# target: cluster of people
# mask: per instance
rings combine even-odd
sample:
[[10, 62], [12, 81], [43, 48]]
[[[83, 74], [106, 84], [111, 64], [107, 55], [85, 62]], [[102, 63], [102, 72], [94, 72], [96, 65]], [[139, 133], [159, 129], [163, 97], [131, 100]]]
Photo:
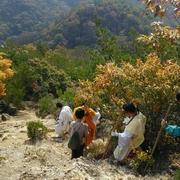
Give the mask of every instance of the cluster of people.
[[[60, 103], [57, 103], [57, 106], [60, 110], [59, 116], [58, 116], [55, 127], [55, 131], [59, 137], [64, 137], [67, 132], [70, 136], [68, 147], [72, 150], [72, 154], [71, 158], [77, 158], [83, 155], [84, 148], [91, 144], [95, 136], [97, 124], [101, 122], [100, 121], [101, 115], [98, 108], [95, 110], [89, 107], [84, 103], [82, 106], [75, 108], [73, 112], [69, 106], [64, 106]], [[123, 161], [129, 154], [133, 150], [137, 149], [143, 143], [146, 123], [146, 118], [133, 103], [125, 103], [122, 108], [125, 114], [125, 118], [123, 122], [124, 124], [124, 128], [123, 132], [112, 131], [111, 136], [115, 136], [118, 137], [118, 142], [117, 146], [114, 151], [114, 158], [118, 161]], [[167, 124], [166, 120], [162, 120], [161, 124], [165, 129], [167, 133], [172, 126]], [[176, 129], [172, 131], [178, 138], [180, 135], [180, 127], [176, 125]], [[178, 104], [180, 101], [180, 93], [177, 93], [176, 97]]]
[[[81, 106], [74, 109], [74, 111], [68, 106], [63, 106], [63, 104], [59, 103], [56, 104], [56, 105], [60, 112], [56, 121], [55, 127], [55, 131], [58, 135], [58, 136], [63, 138], [67, 133], [70, 134], [70, 138], [77, 147], [70, 147], [74, 145], [70, 145], [68, 146], [72, 149], [72, 158], [77, 158], [83, 155], [83, 151], [85, 147], [89, 145], [93, 140], [95, 136], [96, 129], [96, 125], [98, 124], [101, 117], [101, 115], [98, 108], [95, 110], [89, 107], [85, 104]], [[75, 136], [78, 138], [73, 138], [75, 132], [78, 132], [78, 136]], [[77, 143], [80, 141], [80, 144]]]

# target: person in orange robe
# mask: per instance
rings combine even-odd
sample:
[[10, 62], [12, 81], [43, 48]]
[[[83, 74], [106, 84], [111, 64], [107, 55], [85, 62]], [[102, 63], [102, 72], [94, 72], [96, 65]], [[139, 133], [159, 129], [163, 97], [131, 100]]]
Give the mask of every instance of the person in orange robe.
[[86, 144], [87, 147], [91, 142], [92, 144], [92, 141], [94, 138], [96, 130], [96, 126], [93, 120], [93, 118], [96, 114], [96, 113], [93, 109], [88, 107], [87, 105], [83, 105], [83, 106], [78, 107], [74, 109], [74, 117], [76, 120], [75, 114], [76, 110], [80, 108], [81, 108], [85, 111], [84, 122], [85, 123], [88, 125], [88, 133], [85, 144]]

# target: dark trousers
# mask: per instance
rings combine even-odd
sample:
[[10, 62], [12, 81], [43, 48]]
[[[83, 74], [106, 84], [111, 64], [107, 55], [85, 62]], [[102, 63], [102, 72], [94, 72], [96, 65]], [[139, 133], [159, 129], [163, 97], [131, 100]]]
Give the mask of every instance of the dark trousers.
[[71, 159], [76, 158], [80, 158], [78, 157], [83, 156], [83, 152], [85, 147], [85, 145], [81, 145], [79, 149], [73, 150], [72, 151], [72, 155]]

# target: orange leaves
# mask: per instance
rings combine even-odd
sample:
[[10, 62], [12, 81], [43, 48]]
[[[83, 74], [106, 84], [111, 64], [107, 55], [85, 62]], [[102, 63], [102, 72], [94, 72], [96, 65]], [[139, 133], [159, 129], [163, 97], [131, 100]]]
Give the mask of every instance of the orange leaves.
[[5, 94], [5, 83], [4, 85], [5, 80], [6, 80], [11, 77], [12, 77], [14, 73], [10, 67], [11, 67], [11, 60], [10, 60], [6, 58], [5, 58], [3, 54], [0, 54], [0, 96], [4, 96]]
[[96, 85], [95, 87], [99, 89], [101, 88], [105, 88], [112, 84], [111, 80], [118, 75], [119, 69], [114, 63], [107, 63], [107, 64], [103, 66], [101, 65], [100, 64], [97, 68], [97, 75], [95, 79], [95, 83]]
[[112, 63], [109, 63], [103, 66], [103, 65], [98, 66], [95, 80], [91, 82], [89, 81], [81, 82], [80, 89], [76, 98], [79, 99], [85, 99], [93, 105], [99, 105], [109, 116], [113, 112], [118, 111], [120, 112], [121, 107], [124, 102], [131, 101], [136, 98], [145, 106], [143, 107], [151, 108], [154, 104], [159, 103], [166, 106], [168, 102], [172, 101], [173, 97], [180, 86], [180, 66], [172, 61], [166, 61], [165, 63], [161, 63], [158, 57], [154, 53], [147, 56], [145, 63], [138, 59], [136, 64], [132, 65], [128, 63], [124, 63], [121, 67], [119, 67]]
[[160, 57], [161, 61], [164, 61], [170, 58], [176, 60], [179, 58], [179, 54], [178, 50], [180, 39], [180, 27], [172, 28], [168, 26], [164, 26], [161, 22], [154, 22], [151, 24], [152, 28], [152, 33], [149, 35], [142, 35], [137, 38], [137, 42], [140, 44], [143, 44], [144, 48], [145, 51], [150, 52], [154, 52]]

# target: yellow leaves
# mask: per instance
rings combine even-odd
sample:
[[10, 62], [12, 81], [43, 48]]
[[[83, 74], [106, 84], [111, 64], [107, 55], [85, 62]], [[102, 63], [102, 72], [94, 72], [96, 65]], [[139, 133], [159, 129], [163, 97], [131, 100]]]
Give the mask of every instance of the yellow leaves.
[[[139, 101], [147, 107], [151, 107], [158, 102], [165, 106], [168, 102], [163, 102], [163, 98], [165, 100], [171, 101], [171, 97], [175, 95], [177, 87], [180, 87], [180, 66], [172, 61], [169, 60], [162, 64], [159, 59], [155, 54], [151, 54], [147, 56], [145, 63], [139, 59], [138, 59], [135, 65], [127, 63], [123, 63], [121, 67], [117, 67], [114, 63], [110, 63], [103, 65], [98, 66], [96, 74], [96, 78], [92, 81], [81, 81], [80, 87], [77, 91], [77, 96], [76, 98], [82, 101], [82, 99], [87, 100], [90, 104], [95, 105], [99, 105], [103, 109], [106, 114], [110, 116], [117, 108], [121, 109], [123, 102], [133, 101], [133, 99], [137, 98], [138, 102], [134, 101], [139, 105]], [[112, 110], [106, 109], [102, 106], [105, 105], [109, 107], [113, 106]]]
[[140, 166], [144, 163], [150, 167], [154, 164], [154, 160], [152, 156], [150, 155], [148, 151], [147, 152], [138, 150], [135, 151], [136, 156], [132, 158], [129, 158], [127, 159], [129, 163], [130, 167], [131, 167], [135, 170], [138, 170]]
[[146, 8], [150, 10], [155, 16], [158, 16], [162, 18], [166, 13], [166, 11], [168, 8], [170, 12], [172, 10], [174, 14], [177, 18], [180, 16], [179, 1], [180, 0], [141, 0], [146, 6]]
[[142, 161], [145, 161], [149, 159], [150, 157], [146, 152], [142, 151], [137, 151], [136, 154], [137, 154], [137, 158]]
[[153, 30], [151, 34], [149, 35], [142, 35], [136, 39], [140, 43], [142, 43], [147, 46], [146, 47], [154, 49], [152, 50], [158, 54], [160, 53], [164, 53], [165, 58], [168, 53], [168, 50], [164, 49], [166, 46], [167, 45], [169, 44], [168, 48], [170, 48], [174, 46], [178, 46], [179, 45], [180, 35], [180, 27], [172, 28], [168, 26], [164, 26], [161, 22], [153, 22], [151, 25]]
[[113, 63], [107, 63], [107, 64], [103, 66], [101, 65], [100, 64], [97, 68], [97, 75], [95, 79], [96, 86], [95, 87], [99, 89], [101, 88], [105, 88], [111, 84], [112, 83], [111, 80], [117, 76], [118, 76], [119, 68]]
[[5, 86], [1, 81], [0, 83], [0, 96], [4, 96], [5, 94]]
[[5, 80], [6, 80], [14, 75], [14, 73], [11, 68], [11, 60], [7, 59], [3, 53], [1, 53], [0, 56], [0, 96], [4, 96], [5, 94], [5, 83], [4, 85]]

